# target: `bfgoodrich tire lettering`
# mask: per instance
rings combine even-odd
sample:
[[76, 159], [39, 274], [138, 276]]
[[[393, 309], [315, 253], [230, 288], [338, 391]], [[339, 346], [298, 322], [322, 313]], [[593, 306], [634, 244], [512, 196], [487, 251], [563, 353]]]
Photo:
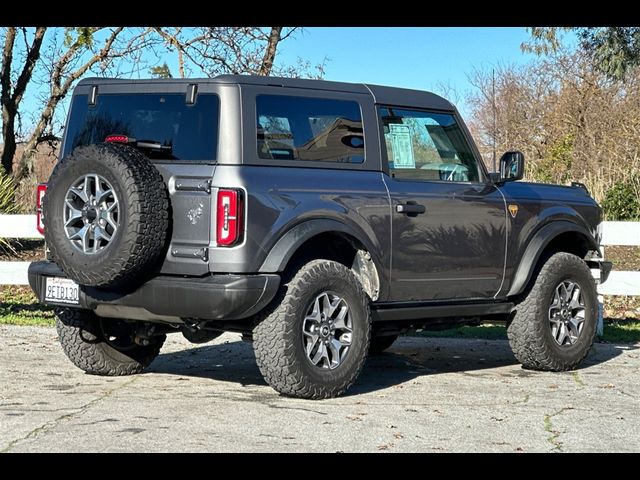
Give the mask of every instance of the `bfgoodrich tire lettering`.
[[[60, 308], [55, 311], [58, 336], [64, 352], [74, 365], [89, 374], [109, 376], [121, 376], [141, 373], [158, 355], [166, 337], [162, 335], [155, 337], [149, 345], [143, 346], [132, 343], [124, 348], [116, 348], [106, 340], [98, 317], [88, 310]], [[105, 322], [112, 321], [106, 318]]]
[[[369, 300], [355, 276], [348, 268], [334, 261], [314, 260], [301, 267], [282, 287], [273, 304], [258, 318], [253, 331], [253, 342], [257, 363], [265, 379], [274, 389], [283, 394], [295, 397], [317, 399], [334, 397], [343, 393], [354, 383], [362, 368], [368, 352], [371, 328], [370, 323]], [[325, 292], [334, 292], [348, 304], [351, 323], [350, 349], [336, 368], [322, 368], [313, 364], [309, 359], [303, 345], [303, 323], [309, 307], [316, 298]]]
[[[525, 368], [552, 371], [562, 371], [574, 369], [587, 355], [595, 339], [597, 316], [597, 300], [596, 287], [589, 268], [578, 256], [562, 252], [553, 255], [546, 260], [533, 282], [529, 291], [517, 305], [513, 319], [507, 330], [510, 345], [515, 356]], [[579, 285], [584, 305], [584, 321], [577, 339], [571, 344], [559, 345], [552, 333], [549, 318], [550, 307], [553, 303], [557, 287], [565, 281]]]
[[[141, 152], [128, 146], [104, 143], [76, 148], [73, 153], [59, 162], [50, 177], [48, 191], [44, 198], [45, 238], [50, 249], [52, 260], [72, 279], [82, 285], [101, 287], [126, 285], [134, 280], [160, 256], [166, 240], [168, 225], [168, 198], [163, 180], [159, 172]], [[74, 246], [65, 229], [65, 208], [67, 195], [74, 182], [86, 175], [97, 175], [112, 186], [118, 201], [118, 228], [107, 245], [96, 253], [87, 254]]]

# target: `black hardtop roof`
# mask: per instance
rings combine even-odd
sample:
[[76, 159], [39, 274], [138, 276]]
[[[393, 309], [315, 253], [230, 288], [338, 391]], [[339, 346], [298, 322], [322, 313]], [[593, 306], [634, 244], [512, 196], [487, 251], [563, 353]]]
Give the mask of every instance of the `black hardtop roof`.
[[156, 85], [166, 83], [201, 84], [206, 83], [219, 84], [258, 85], [345, 92], [373, 95], [375, 103], [405, 106], [411, 106], [444, 110], [453, 110], [454, 106], [444, 98], [431, 92], [426, 91], [359, 83], [338, 82], [325, 80], [259, 76], [247, 75], [220, 75], [212, 78], [162, 79], [143, 79], [139, 80], [127, 79], [116, 79], [92, 77], [83, 79], [77, 86], [108, 84], [123, 84], [130, 83], [139, 85], [144, 83]]

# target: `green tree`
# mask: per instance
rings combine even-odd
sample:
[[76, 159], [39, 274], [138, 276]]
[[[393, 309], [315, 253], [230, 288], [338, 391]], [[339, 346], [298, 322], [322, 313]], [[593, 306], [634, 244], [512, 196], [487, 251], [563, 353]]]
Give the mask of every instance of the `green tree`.
[[150, 68], [149, 73], [155, 78], [162, 78], [167, 79], [174, 78], [166, 62], [161, 65]]
[[595, 67], [612, 79], [617, 80], [622, 80], [626, 78], [628, 73], [640, 65], [640, 27], [534, 27], [530, 29], [531, 39], [522, 46], [525, 51], [530, 51], [539, 54], [547, 54], [556, 52], [561, 46], [561, 34], [568, 31], [574, 31], [580, 40], [580, 46], [592, 57]]

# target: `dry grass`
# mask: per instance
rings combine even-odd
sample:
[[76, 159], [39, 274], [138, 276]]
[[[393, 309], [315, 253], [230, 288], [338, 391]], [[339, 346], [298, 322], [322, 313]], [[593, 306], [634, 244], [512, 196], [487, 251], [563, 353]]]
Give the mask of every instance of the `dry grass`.
[[[34, 161], [34, 172], [32, 176], [23, 180], [16, 188], [15, 199], [16, 206], [21, 213], [35, 213], [35, 203], [36, 187], [38, 183], [47, 181], [54, 166], [57, 160], [58, 150], [58, 146], [53, 146], [46, 144], [42, 144], [38, 147]], [[16, 153], [14, 157], [14, 170], [17, 166], [16, 163], [21, 154], [23, 149], [22, 145], [18, 145]]]
[[19, 286], [0, 286], [0, 324], [19, 325], [46, 326], [52, 326], [54, 322], [53, 308], [40, 304], [29, 287]]

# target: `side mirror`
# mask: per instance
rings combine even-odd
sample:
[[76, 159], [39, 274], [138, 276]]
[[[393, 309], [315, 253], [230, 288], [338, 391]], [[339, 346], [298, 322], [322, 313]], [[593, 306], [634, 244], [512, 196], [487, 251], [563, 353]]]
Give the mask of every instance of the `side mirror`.
[[504, 153], [500, 159], [499, 164], [500, 181], [502, 182], [519, 180], [523, 178], [524, 172], [524, 156], [522, 152], [518, 151], [509, 151]]

